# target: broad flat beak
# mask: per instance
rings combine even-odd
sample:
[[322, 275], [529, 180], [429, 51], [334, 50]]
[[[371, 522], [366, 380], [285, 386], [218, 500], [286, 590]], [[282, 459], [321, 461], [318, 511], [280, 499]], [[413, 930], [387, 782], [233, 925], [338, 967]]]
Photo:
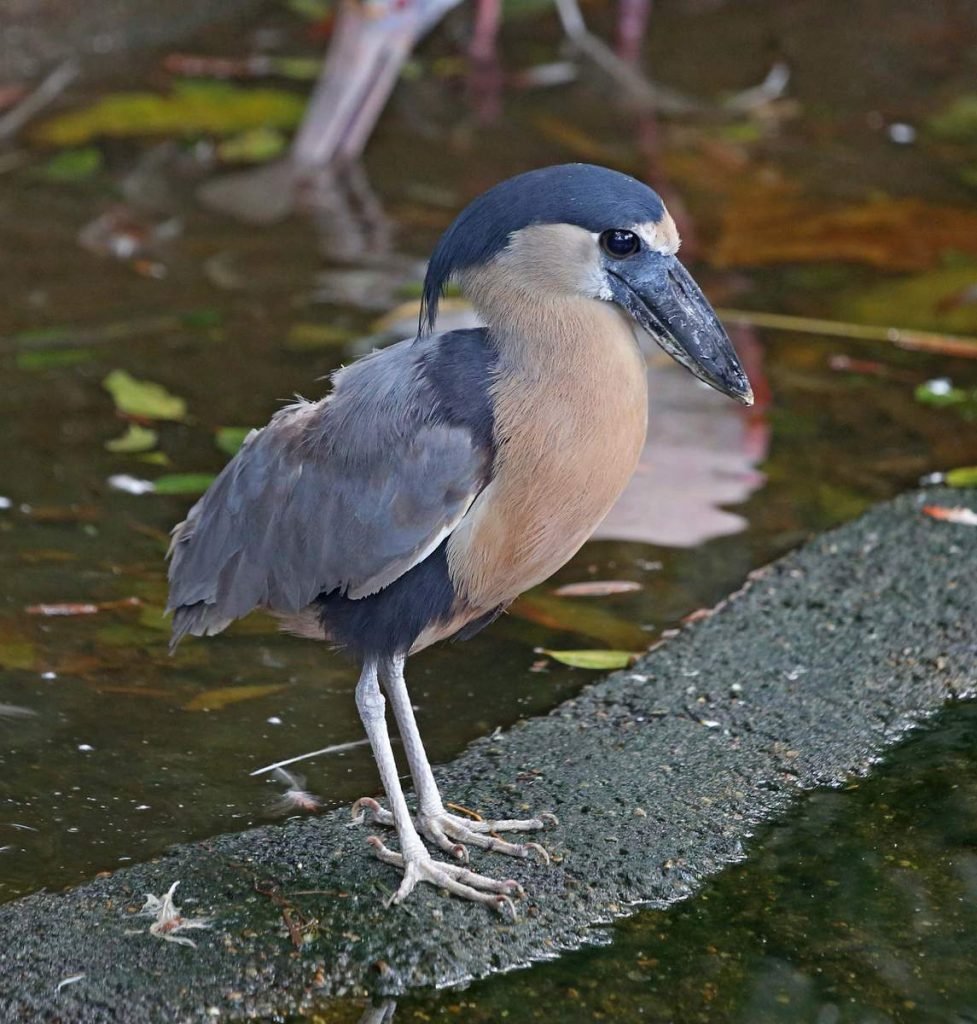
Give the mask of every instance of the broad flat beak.
[[686, 269], [674, 256], [648, 252], [607, 266], [613, 297], [657, 342], [663, 350], [700, 379], [722, 393], [748, 406], [754, 403], [752, 388], [732, 344], [709, 303]]

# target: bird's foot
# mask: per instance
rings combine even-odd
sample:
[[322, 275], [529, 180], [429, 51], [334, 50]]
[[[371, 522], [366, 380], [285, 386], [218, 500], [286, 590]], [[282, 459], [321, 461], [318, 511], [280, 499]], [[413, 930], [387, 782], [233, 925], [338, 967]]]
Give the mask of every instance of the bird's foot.
[[427, 882], [446, 890], [453, 895], [485, 905], [514, 921], [518, 915], [512, 897], [525, 895], [522, 887], [514, 880], [498, 880], [472, 871], [462, 865], [435, 861], [421, 844], [404, 855], [386, 847], [378, 837], [372, 835], [368, 840], [379, 860], [399, 868], [403, 871], [403, 880], [387, 904], [399, 904], [412, 892], [418, 882]]
[[[415, 819], [417, 830], [430, 841], [462, 863], [467, 864], [469, 860], [467, 845], [520, 858], [534, 857], [544, 865], [550, 862], [549, 854], [539, 842], [513, 843], [502, 839], [492, 833], [535, 831], [556, 825], [558, 821], [555, 815], [546, 812], [534, 818], [493, 820], [469, 819], [449, 812], [443, 808], [430, 812], [420, 812]], [[393, 815], [372, 798], [361, 798], [352, 806], [353, 822], [363, 822], [368, 814], [372, 822], [394, 826]]]

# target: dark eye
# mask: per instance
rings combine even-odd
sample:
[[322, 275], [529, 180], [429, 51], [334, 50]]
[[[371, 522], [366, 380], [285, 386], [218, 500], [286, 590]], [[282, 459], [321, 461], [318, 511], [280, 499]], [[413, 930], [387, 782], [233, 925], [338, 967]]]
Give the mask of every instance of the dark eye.
[[640, 248], [640, 239], [633, 231], [619, 229], [612, 229], [603, 232], [600, 236], [599, 243], [603, 251], [613, 259], [625, 259], [635, 254]]

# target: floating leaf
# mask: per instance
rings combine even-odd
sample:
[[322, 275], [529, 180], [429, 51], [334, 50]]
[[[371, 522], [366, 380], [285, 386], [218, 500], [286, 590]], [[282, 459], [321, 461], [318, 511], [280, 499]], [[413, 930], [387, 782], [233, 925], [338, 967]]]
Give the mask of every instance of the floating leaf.
[[246, 438], [253, 428], [247, 427], [222, 427], [217, 430], [215, 437], [217, 447], [222, 451], [231, 456], [237, 453]]
[[146, 419], [179, 421], [186, 419], [186, 403], [183, 399], [173, 395], [161, 385], [154, 382], [136, 379], [126, 371], [118, 369], [111, 372], [103, 381], [103, 385], [111, 394], [117, 409], [121, 412]]
[[638, 657], [639, 653], [620, 650], [557, 650], [545, 649], [541, 652], [561, 663], [573, 667], [597, 670], [612, 670], [625, 668], [629, 666], [634, 658]]
[[959, 525], [977, 526], [977, 511], [964, 507], [923, 506], [923, 513], [935, 519]]
[[642, 584], [633, 581], [613, 580], [605, 581], [588, 581], [563, 585], [556, 588], [553, 592], [557, 597], [602, 597], [639, 591], [642, 589]]
[[187, 473], [183, 474], [166, 474], [153, 481], [153, 488], [155, 493], [165, 495], [196, 495], [201, 494], [208, 488], [215, 478], [215, 474], [203, 473]]
[[954, 386], [948, 378], [936, 378], [918, 385], [914, 392], [914, 396], [918, 402], [938, 408], [953, 408], [967, 419], [977, 415], [977, 390], [967, 390]]
[[41, 350], [20, 352], [16, 355], [15, 364], [19, 370], [34, 371], [72, 366], [81, 364], [91, 361], [94, 357], [94, 353], [89, 349], [74, 348], [70, 349]]
[[961, 488], [966, 487], [977, 487], [977, 466], [972, 466], [968, 467], [961, 467], [950, 470], [945, 474], [945, 481], [949, 486]]
[[261, 127], [292, 128], [300, 122], [305, 103], [304, 97], [283, 90], [266, 88], [242, 88], [227, 82], [185, 81], [176, 84], [168, 97], [148, 92], [127, 92], [104, 97], [90, 107], [57, 116], [42, 123], [34, 132], [34, 137], [41, 142], [62, 146], [78, 145], [98, 136], [145, 136], [149, 135], [188, 136], [209, 133], [226, 136]]
[[266, 162], [280, 155], [286, 146], [285, 136], [278, 130], [266, 126], [262, 126], [232, 137], [220, 143], [217, 148], [217, 155], [222, 161], [232, 163], [261, 163]]
[[134, 424], [130, 424], [124, 434], [105, 443], [105, 449], [115, 453], [137, 453], [149, 451], [155, 446], [158, 440], [158, 434], [155, 430]]
[[101, 151], [93, 146], [66, 150], [57, 154], [46, 163], [40, 172], [43, 177], [53, 182], [74, 182], [86, 180], [98, 172], [104, 164]]
[[249, 685], [233, 686], [208, 690], [199, 693], [189, 701], [183, 705], [183, 710], [194, 711], [215, 711], [240, 702], [259, 698], [280, 692], [285, 688], [285, 684], [269, 684], [267, 685]]

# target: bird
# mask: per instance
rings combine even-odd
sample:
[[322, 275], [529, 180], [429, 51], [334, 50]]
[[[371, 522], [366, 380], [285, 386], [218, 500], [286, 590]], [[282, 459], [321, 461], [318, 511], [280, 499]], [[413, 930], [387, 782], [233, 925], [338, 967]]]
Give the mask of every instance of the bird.
[[[530, 170], [495, 185], [464, 208], [437, 243], [425, 273], [417, 335], [366, 355], [333, 373], [327, 395], [286, 405], [249, 437], [171, 535], [168, 599], [174, 647], [185, 635], [213, 635], [258, 607], [277, 615], [287, 630], [341, 647], [361, 667], [354, 698], [378, 768], [388, 807], [369, 797], [353, 806], [358, 819], [395, 827], [399, 851], [370, 836], [376, 857], [403, 872], [390, 903], [401, 903], [422, 881], [513, 916], [520, 885], [470, 870], [468, 846], [517, 857], [546, 857], [540, 844], [511, 842], [498, 835], [544, 829], [554, 816], [476, 821], [448, 812], [425, 752], [405, 682], [405, 659], [442, 639], [466, 639], [493, 622], [520, 593], [544, 581], [580, 549], [628, 482], [644, 445], [647, 425], [646, 365], [638, 345], [642, 331], [704, 383], [749, 406], [752, 388], [726, 333], [704, 295], [676, 255], [680, 237], [657, 192], [630, 175], [590, 164], [565, 164]], [[456, 281], [485, 326], [438, 333], [438, 303], [450, 281]], [[417, 814], [411, 814], [398, 773], [385, 714], [389, 702], [416, 791]], [[449, 859], [431, 853], [424, 839]]]

